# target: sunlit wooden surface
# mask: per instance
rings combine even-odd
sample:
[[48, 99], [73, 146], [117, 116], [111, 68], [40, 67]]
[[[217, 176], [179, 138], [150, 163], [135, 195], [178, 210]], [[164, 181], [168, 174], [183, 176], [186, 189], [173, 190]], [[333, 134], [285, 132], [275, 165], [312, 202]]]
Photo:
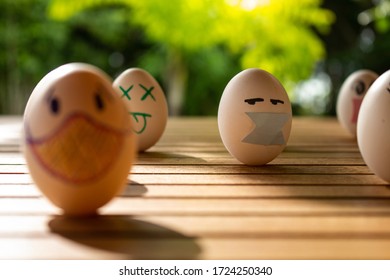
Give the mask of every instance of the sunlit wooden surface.
[[98, 217], [85, 219], [74, 219], [66, 218], [42, 196], [31, 180], [20, 147], [21, 117], [0, 117], [0, 258], [5, 259], [390, 259], [390, 190], [387, 184], [376, 176], [366, 167], [357, 147], [356, 140], [347, 135], [334, 118], [295, 118], [289, 143], [284, 152], [265, 167], [250, 167], [242, 165], [229, 155], [221, 142], [217, 128], [216, 118], [174, 118], [169, 120], [165, 134], [158, 144], [147, 152], [140, 155], [129, 176], [129, 183], [124, 193], [102, 208]]

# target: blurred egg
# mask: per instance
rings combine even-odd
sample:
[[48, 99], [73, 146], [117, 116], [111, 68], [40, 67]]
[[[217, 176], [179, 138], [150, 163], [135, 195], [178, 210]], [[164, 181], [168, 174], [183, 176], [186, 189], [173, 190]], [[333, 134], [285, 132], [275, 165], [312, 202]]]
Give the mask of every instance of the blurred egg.
[[369, 70], [360, 70], [351, 74], [344, 82], [340, 90], [338, 97], [336, 109], [338, 119], [342, 126], [352, 135], [356, 136], [356, 129], [358, 116], [361, 104], [366, 93], [369, 88], [372, 84], [379, 76], [374, 72]]
[[48, 199], [63, 210], [66, 215], [88, 215], [96, 213], [97, 209], [107, 203], [125, 187], [130, 168], [134, 160], [136, 152], [135, 136], [131, 129], [131, 125], [125, 106], [112, 87], [109, 77], [99, 69], [91, 65], [80, 63], [70, 63], [57, 68], [46, 75], [36, 86], [29, 99], [24, 112], [24, 137], [23, 150], [30, 173], [37, 186]]
[[120, 94], [121, 98], [125, 101], [129, 114], [129, 115], [133, 122], [133, 131], [137, 134], [138, 144], [138, 151], [142, 152], [156, 144], [162, 135], [165, 129], [168, 117], [168, 108], [166, 99], [163, 91], [157, 81], [145, 70], [138, 68], [132, 68], [125, 71], [116, 78], [113, 84], [114, 89]]
[[226, 148], [230, 154], [243, 163], [249, 165], [263, 165], [269, 162], [279, 155], [286, 146], [291, 131], [292, 119], [292, 111], [290, 102], [287, 94], [285, 90], [278, 80], [271, 74], [263, 70], [253, 68], [242, 71], [230, 80], [223, 93], [220, 102], [218, 112], [218, 125], [221, 138]]
[[358, 118], [357, 127], [357, 137], [359, 149], [366, 164], [377, 176], [390, 183], [390, 70], [388, 70], [375, 81], [368, 91], [363, 101]]

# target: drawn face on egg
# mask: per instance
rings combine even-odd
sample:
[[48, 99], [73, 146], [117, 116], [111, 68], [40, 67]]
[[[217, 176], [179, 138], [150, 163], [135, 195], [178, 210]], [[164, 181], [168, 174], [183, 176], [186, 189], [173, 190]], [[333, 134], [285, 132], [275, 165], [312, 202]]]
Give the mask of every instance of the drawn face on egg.
[[227, 85], [221, 98], [220, 105], [218, 111], [218, 125], [221, 137], [224, 144], [228, 151], [240, 161], [249, 165], [260, 165], [265, 164], [272, 160], [283, 150], [287, 143], [291, 128], [292, 115], [290, 102], [286, 92], [283, 87], [276, 78], [267, 72], [262, 70], [253, 68], [245, 70], [236, 75]]
[[[33, 117], [27, 119], [25, 125], [27, 142], [39, 163], [51, 174], [61, 180], [72, 183], [82, 185], [82, 183], [95, 180], [106, 171], [115, 160], [123, 144], [123, 136], [127, 129], [117, 125], [125, 122], [122, 110], [122, 117], [115, 110], [116, 101], [105, 85], [101, 83], [97, 77], [90, 73], [76, 73], [68, 76], [51, 85], [43, 94], [38, 110], [40, 115], [39, 119], [45, 119], [45, 126]], [[108, 114], [111, 118], [107, 119]]]
[[290, 114], [282, 112], [286, 101], [284, 96], [274, 96], [270, 99], [269, 94], [264, 94], [260, 91], [253, 92], [247, 91], [247, 96], [267, 96], [266, 98], [260, 97], [245, 98], [244, 102], [248, 104], [245, 114], [252, 120], [255, 127], [248, 135], [243, 138], [242, 142], [257, 145], [282, 145], [286, 144], [286, 140], [282, 132], [283, 128], [289, 120]]
[[114, 89], [118, 92], [121, 98], [125, 103], [128, 109], [128, 113], [133, 123], [133, 131], [138, 135], [138, 150], [143, 151], [154, 145], [159, 139], [165, 129], [168, 115], [168, 109], [166, 100], [163, 92], [160, 86], [154, 78], [149, 73], [142, 69], [138, 68], [130, 68], [117, 77], [113, 84]]
[[[125, 98], [127, 102], [128, 101], [132, 101], [131, 94], [132, 89], [133, 90], [134, 86], [136, 86], [136, 89], [134, 89], [133, 94], [133, 98], [137, 98], [134, 95], [138, 95], [140, 102], [146, 102], [149, 100], [145, 100], [149, 97], [154, 102], [156, 102], [156, 98], [154, 96], [152, 92], [154, 90], [154, 86], [147, 87], [140, 83], [138, 84], [132, 84], [126, 89], [125, 89], [121, 86], [119, 86], [119, 88], [122, 92], [122, 98]], [[142, 134], [145, 130], [147, 126], [148, 120], [148, 119], [152, 117], [152, 114], [143, 112], [135, 112], [130, 111], [129, 113], [133, 118], [135, 122], [137, 127], [132, 128], [136, 134]], [[135, 93], [139, 93], [140, 90], [145, 92], [140, 94], [142, 95]], [[137, 87], [139, 87], [138, 92], [137, 91]]]
[[364, 97], [367, 91], [376, 79], [377, 79], [378, 75], [370, 70], [360, 70], [351, 74], [345, 81], [342, 86], [340, 90], [336, 109], [338, 118], [343, 127], [347, 129], [351, 134], [356, 135], [356, 125], [361, 105]]
[[368, 89], [372, 84], [375, 80], [373, 79], [364, 79], [364, 77], [360, 77], [362, 78], [357, 78], [352, 85], [351, 89], [350, 89], [353, 94], [352, 101], [352, 111], [351, 120], [350, 118], [351, 123], [356, 123], [357, 121], [359, 110], [364, 97]]
[[97, 68], [81, 63], [72, 63], [57, 68], [43, 78], [36, 87], [30, 97], [24, 113], [24, 130], [25, 135], [24, 152], [28, 165], [30, 173], [37, 185], [48, 198], [67, 213], [77, 215], [90, 214], [110, 200], [123, 188], [135, 155], [135, 141], [125, 106], [112, 88], [109, 78]]

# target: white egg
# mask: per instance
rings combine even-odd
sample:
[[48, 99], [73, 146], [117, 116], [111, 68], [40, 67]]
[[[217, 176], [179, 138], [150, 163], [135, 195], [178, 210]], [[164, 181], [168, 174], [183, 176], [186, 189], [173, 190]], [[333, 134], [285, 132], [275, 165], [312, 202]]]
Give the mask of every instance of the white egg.
[[361, 104], [366, 93], [369, 88], [372, 84], [378, 77], [376, 73], [370, 70], [360, 70], [351, 74], [344, 82], [340, 90], [338, 97], [336, 109], [337, 116], [340, 123], [350, 134], [356, 136], [356, 129], [358, 116]]
[[357, 129], [357, 137], [359, 149], [366, 164], [377, 176], [390, 183], [390, 70], [388, 70], [375, 81], [368, 91], [363, 101], [358, 118]]
[[125, 106], [112, 87], [109, 77], [99, 69], [91, 65], [79, 63], [70, 63], [57, 68], [46, 75], [36, 86], [29, 99], [24, 112], [24, 137], [23, 150], [30, 173], [37, 186], [47, 198], [69, 215], [88, 215], [96, 213], [97, 209], [105, 204], [122, 191], [126, 184], [130, 168], [135, 158], [136, 150], [135, 136], [131, 129], [131, 125]]
[[263, 165], [271, 161], [281, 153], [286, 145], [290, 134], [292, 122], [292, 111], [290, 102], [287, 93], [279, 81], [271, 74], [263, 70], [253, 68], [242, 71], [230, 80], [223, 93], [220, 102], [218, 112], [218, 125], [221, 138], [226, 148], [230, 154], [243, 163], [249, 165]]
[[166, 99], [163, 91], [158, 83], [149, 73], [142, 69], [138, 68], [132, 68], [125, 71], [116, 78], [113, 84], [114, 89], [117, 91], [126, 104], [129, 114], [129, 118], [131, 118], [133, 122], [133, 131], [137, 134], [138, 142], [138, 151], [142, 152], [148, 149], [157, 143], [164, 131], [168, 120], [168, 108]]

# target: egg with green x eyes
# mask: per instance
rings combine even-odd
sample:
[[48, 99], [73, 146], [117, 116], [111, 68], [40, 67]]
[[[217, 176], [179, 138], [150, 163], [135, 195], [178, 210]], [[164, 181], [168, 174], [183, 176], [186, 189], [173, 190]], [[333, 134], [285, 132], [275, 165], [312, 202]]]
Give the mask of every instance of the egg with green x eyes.
[[389, 183], [390, 183], [390, 103], [390, 69], [376, 79], [367, 92], [360, 109], [357, 124], [357, 140], [360, 152], [367, 166], [379, 177]]
[[156, 144], [161, 137], [165, 129], [168, 118], [168, 108], [166, 99], [163, 90], [155, 79], [145, 70], [138, 68], [130, 68], [118, 76], [113, 82], [113, 86], [125, 103], [128, 110], [129, 117], [133, 123], [133, 129], [137, 136], [138, 142], [138, 151], [141, 152], [150, 148]]
[[86, 215], [95, 214], [97, 209], [107, 203], [125, 188], [131, 166], [135, 159], [136, 151], [135, 135], [130, 128], [132, 124], [128, 117], [126, 107], [113, 89], [111, 80], [103, 71], [91, 65], [82, 63], [71, 63], [59, 67], [47, 74], [37, 85], [30, 96], [24, 112], [24, 133], [23, 150], [29, 171], [35, 183], [45, 196], [68, 215]]
[[249, 165], [263, 165], [271, 161], [275, 158], [282, 152], [286, 145], [290, 134], [292, 122], [292, 108], [287, 94], [285, 90], [278, 80], [271, 74], [261, 69], [251, 68], [243, 71], [239, 73], [231, 79], [225, 88], [220, 101], [218, 112], [218, 127], [222, 141], [229, 153], [242, 163]]

